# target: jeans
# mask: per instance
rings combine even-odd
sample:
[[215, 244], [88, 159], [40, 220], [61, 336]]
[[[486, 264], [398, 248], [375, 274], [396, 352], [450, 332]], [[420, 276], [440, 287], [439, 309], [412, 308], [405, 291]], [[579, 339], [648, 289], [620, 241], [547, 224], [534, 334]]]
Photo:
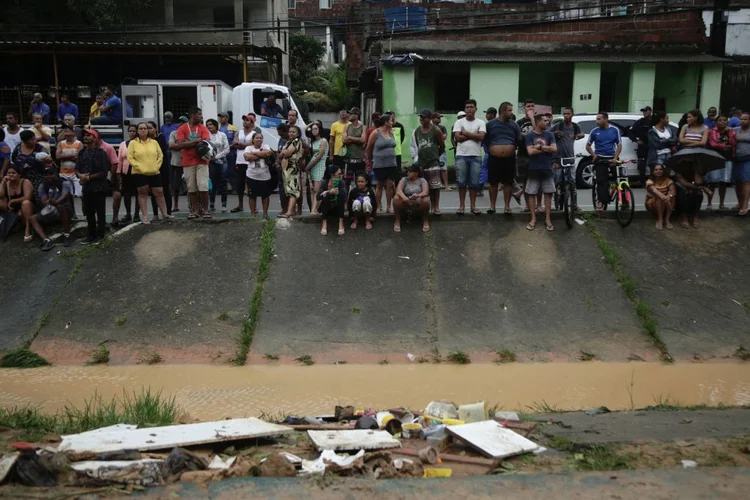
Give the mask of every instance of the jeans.
[[594, 166], [596, 178], [597, 190], [597, 201], [602, 204], [605, 209], [609, 202], [609, 173], [612, 167], [609, 162], [610, 158], [601, 158], [600, 156]]
[[106, 231], [106, 192], [90, 192], [84, 191], [82, 194], [82, 200], [83, 210], [87, 220], [89, 237], [95, 237], [104, 238]]
[[459, 188], [463, 188], [468, 187], [474, 189], [478, 188], [481, 170], [481, 160], [479, 156], [456, 156], [456, 181]]
[[226, 207], [227, 201], [227, 182], [226, 178], [227, 174], [228, 164], [226, 160], [222, 160], [220, 163], [215, 161], [210, 162], [209, 167], [209, 173], [212, 183], [212, 187], [210, 191], [210, 205], [214, 207], [217, 189], [221, 197], [222, 206]]

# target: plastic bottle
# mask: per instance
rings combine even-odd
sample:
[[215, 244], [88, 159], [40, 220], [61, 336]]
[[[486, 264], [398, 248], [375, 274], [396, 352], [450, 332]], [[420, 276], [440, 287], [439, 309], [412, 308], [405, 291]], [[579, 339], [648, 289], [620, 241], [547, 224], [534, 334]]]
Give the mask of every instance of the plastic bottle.
[[458, 411], [459, 419], [463, 420], [468, 423], [474, 422], [478, 422], [486, 420], [485, 402], [482, 401], [477, 403], [463, 405], [459, 406]]

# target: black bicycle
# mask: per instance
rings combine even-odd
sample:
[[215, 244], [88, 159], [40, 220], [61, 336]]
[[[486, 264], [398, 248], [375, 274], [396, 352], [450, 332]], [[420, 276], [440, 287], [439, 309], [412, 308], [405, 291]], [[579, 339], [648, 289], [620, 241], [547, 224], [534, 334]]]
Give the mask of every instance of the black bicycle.
[[[625, 228], [632, 222], [635, 212], [635, 203], [634, 196], [629, 184], [625, 164], [638, 162], [635, 160], [627, 160], [625, 161], [618, 161], [614, 166], [615, 174], [614, 178], [610, 172], [612, 165], [608, 163], [608, 178], [602, 182], [609, 182], [609, 203], [615, 203], [615, 212], [617, 220], [621, 227]], [[594, 174], [592, 196], [592, 200], [595, 207], [599, 201], [597, 197], [598, 189], [598, 181], [596, 177], [596, 168]], [[608, 162], [608, 160], [603, 159], [602, 162]]]
[[575, 157], [560, 158], [561, 179], [557, 184], [554, 196], [554, 201], [556, 210], [563, 211], [566, 224], [570, 230], [573, 228], [576, 209], [577, 211], [577, 193], [575, 181], [571, 170], [575, 167]]

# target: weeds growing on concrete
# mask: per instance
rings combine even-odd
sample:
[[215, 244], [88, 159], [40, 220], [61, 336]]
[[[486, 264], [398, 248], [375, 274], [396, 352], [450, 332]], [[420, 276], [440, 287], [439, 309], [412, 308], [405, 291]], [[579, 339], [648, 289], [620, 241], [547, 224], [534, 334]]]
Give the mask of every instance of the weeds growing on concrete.
[[447, 361], [456, 364], [468, 364], [471, 362], [468, 354], [462, 351], [458, 350], [450, 353], [446, 356]]
[[268, 353], [264, 355], [264, 359], [268, 360], [269, 361], [277, 361], [280, 359], [278, 355], [274, 354], [268, 354]]
[[106, 344], [102, 343], [94, 349], [91, 354], [91, 359], [87, 364], [89, 365], [104, 364], [108, 363], [110, 358], [110, 352]]
[[296, 361], [305, 365], [306, 366], [310, 366], [315, 364], [315, 363], [313, 359], [309, 354], [306, 354], [295, 358], [295, 362]]
[[143, 353], [138, 362], [142, 364], [152, 365], [161, 363], [163, 360], [159, 353], [155, 352], [148, 353]]
[[385, 358], [379, 361], [380, 366], [381, 365], [385, 365], [389, 364], [389, 362], [387, 358]]
[[635, 282], [631, 276], [626, 273], [621, 263], [618, 255], [592, 221], [587, 219], [586, 225], [602, 253], [604, 260], [610, 268], [626, 296], [633, 304], [636, 313], [640, 319], [644, 330], [651, 339], [652, 343], [659, 352], [662, 360], [666, 362], [674, 362], [673, 358], [669, 353], [666, 345], [661, 338], [658, 331], [658, 325], [650, 306], [645, 302], [637, 298]]
[[41, 356], [25, 347], [12, 350], [8, 352], [0, 358], [0, 367], [5, 368], [32, 368], [51, 365], [51, 363]]
[[735, 357], [743, 361], [750, 361], [750, 352], [741, 345], [735, 351], [733, 355]]
[[496, 351], [497, 358], [494, 363], [509, 363], [516, 362], [517, 358], [516, 354], [512, 351], [508, 349], [504, 349], [500, 351]]
[[275, 240], [275, 222], [269, 219], [265, 224], [262, 234], [261, 232], [258, 270], [256, 274], [255, 287], [250, 301], [248, 315], [243, 321], [242, 329], [239, 341], [239, 348], [236, 356], [232, 359], [232, 363], [236, 365], [245, 365], [254, 336], [261, 308], [264, 286], [268, 278], [270, 263], [273, 257], [273, 252]]
[[120, 327], [125, 325], [127, 321], [127, 318], [124, 316], [117, 316], [114, 323], [116, 327]]
[[154, 393], [149, 389], [142, 389], [140, 395], [134, 391], [131, 395], [124, 390], [122, 397], [106, 401], [96, 392], [91, 399], [85, 400], [81, 408], [69, 406], [54, 414], [46, 414], [37, 406], [30, 405], [5, 409], [0, 408], [0, 426], [29, 431], [37, 431], [34, 435], [48, 433], [69, 434], [83, 432], [120, 423], [142, 426], [158, 426], [173, 424], [183, 412], [173, 398], [168, 398], [162, 395], [161, 391]]
[[352, 309], [352, 313], [355, 314], [360, 314], [361, 312], [361, 310], [359, 306], [353, 306]]
[[264, 421], [272, 423], [280, 423], [286, 420], [287, 417], [291, 416], [290, 414], [279, 411], [280, 412], [266, 412], [265, 410], [261, 410], [257, 418]]
[[633, 467], [630, 463], [632, 457], [628, 455], [620, 455], [614, 446], [610, 445], [596, 445], [587, 448], [580, 453], [575, 454], [576, 462], [575, 464], [577, 469], [587, 471], [605, 471], [629, 469]]
[[630, 381], [629, 386], [625, 386], [628, 393], [630, 402], [630, 409], [631, 411], [635, 410], [634, 397], [634, 368], [631, 372], [631, 377]]
[[439, 364], [443, 362], [443, 358], [439, 351], [438, 347], [433, 347], [431, 351], [431, 359], [432, 363]]
[[558, 406], [552, 405], [548, 403], [544, 399], [540, 402], [536, 401], [526, 407], [535, 413], [557, 413], [562, 411]]
[[579, 360], [582, 361], [590, 361], [596, 358], [596, 355], [592, 353], [583, 350], [579, 350]]
[[552, 436], [549, 440], [549, 446], [554, 449], [560, 451], [569, 452], [573, 451], [574, 447], [574, 443], [568, 438], [563, 436]]
[[219, 311], [219, 312], [217, 319], [221, 321], [228, 321], [230, 318], [229, 313], [227, 309], [223, 309]]

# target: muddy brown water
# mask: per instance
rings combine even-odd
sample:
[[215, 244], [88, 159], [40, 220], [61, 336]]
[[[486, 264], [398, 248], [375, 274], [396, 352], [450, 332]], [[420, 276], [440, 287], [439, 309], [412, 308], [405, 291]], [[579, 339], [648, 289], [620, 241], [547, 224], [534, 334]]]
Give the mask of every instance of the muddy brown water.
[[0, 407], [35, 404], [52, 413], [70, 404], [80, 406], [96, 392], [107, 399], [122, 393], [149, 387], [175, 397], [177, 402], [190, 416], [204, 420], [231, 417], [256, 416], [261, 413], [332, 414], [335, 404], [346, 404], [383, 408], [401, 406], [418, 409], [435, 399], [466, 403], [482, 400], [507, 410], [528, 411], [542, 403], [564, 410], [579, 410], [603, 405], [613, 410], [644, 407], [666, 400], [683, 405], [750, 405], [750, 364], [731, 363], [668, 365], [645, 363], [589, 363], [439, 365], [378, 365], [252, 366], [238, 367], [199, 365], [52, 367], [24, 370], [0, 369]]

